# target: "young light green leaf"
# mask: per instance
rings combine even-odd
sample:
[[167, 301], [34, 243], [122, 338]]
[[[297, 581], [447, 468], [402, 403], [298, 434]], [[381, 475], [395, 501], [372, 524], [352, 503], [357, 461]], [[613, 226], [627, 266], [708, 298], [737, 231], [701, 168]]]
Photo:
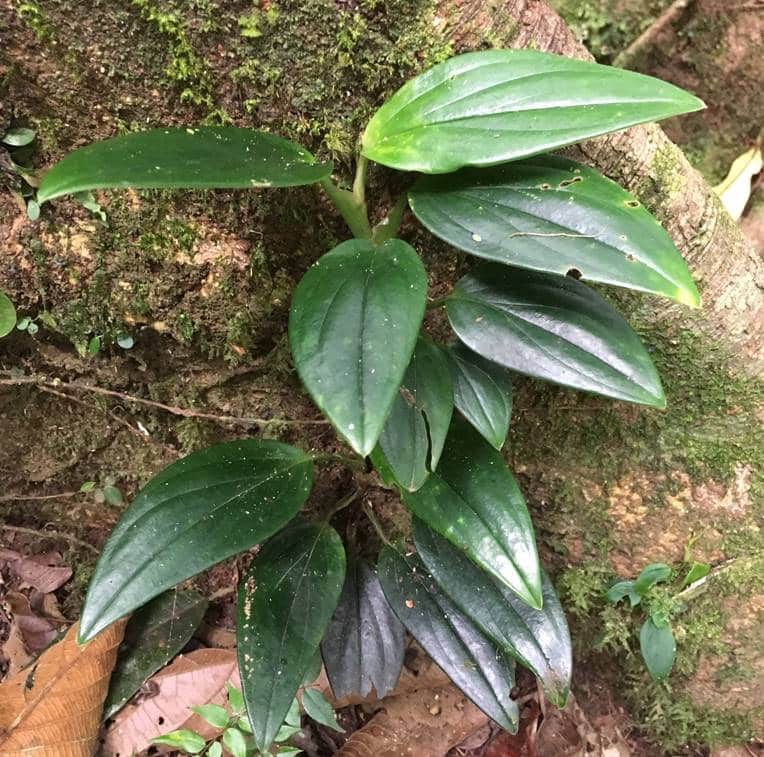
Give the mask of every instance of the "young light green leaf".
[[204, 704], [206, 705], [192, 706], [190, 709], [208, 723], [218, 729], [222, 729], [228, 726], [230, 718], [228, 711], [220, 705], [214, 704]]
[[354, 239], [343, 243], [325, 255], [308, 270], [295, 291], [289, 319], [289, 337], [296, 368], [310, 395], [356, 452], [367, 456], [377, 443], [414, 349], [426, 302], [427, 276], [421, 261], [414, 250], [402, 240], [393, 239], [378, 247], [368, 240]]
[[235, 727], [243, 732], [248, 734], [252, 734], [253, 732], [247, 716], [243, 715], [236, 720]]
[[656, 625], [653, 618], [649, 618], [643, 625], [640, 632], [640, 647], [643, 658], [652, 678], [656, 680], [662, 680], [667, 677], [673, 666], [676, 650], [676, 645], [670, 625]]
[[431, 475], [420, 490], [412, 493], [404, 492], [403, 501], [407, 508], [431, 528], [445, 537], [485, 571], [506, 585], [524, 601], [539, 610], [542, 606], [541, 575], [532, 523], [523, 496], [500, 454], [494, 449], [465, 421], [454, 417], [437, 473]]
[[108, 625], [139, 607], [163, 591], [234, 554], [260, 543], [292, 519], [306, 499], [312, 484], [312, 461], [301, 450], [279, 442], [250, 439], [216, 445], [192, 454], [167, 467], [143, 488], [123, 514], [103, 550], [91, 581], [80, 621], [79, 641], [87, 641]]
[[274, 739], [274, 743], [282, 743], [287, 741], [293, 736], [301, 731], [301, 727], [297, 726], [292, 726], [284, 724], [279, 729]]
[[12, 302], [8, 296], [0, 291], [0, 338], [5, 336], [12, 332], [16, 324], [17, 317], [15, 308]]
[[527, 157], [630, 126], [704, 108], [701, 100], [666, 82], [624, 70], [530, 50], [492, 50], [459, 55], [431, 68], [404, 85], [375, 113], [362, 137], [362, 152], [367, 158], [393, 168], [426, 173], [448, 173], [465, 166], [490, 166]]
[[198, 754], [204, 749], [206, 742], [204, 738], [195, 732], [187, 729], [180, 729], [150, 740], [153, 744], [167, 746], [182, 750], [188, 754]]
[[207, 600], [195, 590], [182, 591], [172, 590], [157, 597], [139, 610], [132, 616], [126, 628], [124, 639], [120, 647], [116, 665], [109, 680], [109, 689], [103, 709], [103, 719], [111, 718], [137, 692], [146, 680], [176, 655], [185, 645], [201, 622], [208, 605]]
[[108, 485], [103, 487], [103, 493], [105, 501], [110, 505], [117, 506], [122, 505], [124, 501], [121, 491], [116, 487], [112, 485]]
[[298, 519], [265, 544], [240, 583], [237, 616], [238, 658], [244, 697], [257, 748], [265, 753], [274, 740], [317, 649], [339, 599], [345, 573], [345, 555], [341, 540], [335, 531], [326, 524], [312, 524]]
[[528, 160], [487, 169], [466, 169], [454, 175], [421, 177], [409, 192], [409, 204], [418, 219], [434, 234], [456, 247], [476, 256], [514, 266], [564, 275], [571, 270], [579, 271], [582, 279], [610, 284], [662, 295], [694, 307], [699, 307], [700, 298], [685, 262], [669, 236], [651, 214], [629, 193], [591, 168], [557, 156], [543, 155]]
[[502, 651], [484, 636], [468, 618], [461, 613], [427, 576], [427, 570], [417, 556], [405, 557], [393, 548], [385, 546], [380, 553], [378, 567], [380, 581], [388, 601], [402, 622], [432, 658], [471, 701], [503, 728], [513, 733], [517, 731], [519, 716], [517, 704], [509, 696], [515, 682], [513, 663]]
[[637, 606], [641, 601], [641, 596], [636, 590], [634, 581], [627, 580], [615, 583], [608, 590], [606, 594], [607, 600], [612, 603], [616, 603], [625, 597], [629, 598], [631, 607]]
[[36, 131], [26, 127], [14, 127], [5, 132], [0, 141], [11, 147], [23, 147], [29, 145], [35, 139]]
[[247, 745], [245, 736], [242, 732], [235, 728], [229, 728], [223, 733], [222, 740], [223, 744], [230, 753], [232, 757], [247, 757]]
[[485, 359], [463, 345], [457, 344], [448, 349], [452, 371], [454, 402], [455, 406], [482, 436], [496, 449], [501, 449], [507, 436], [512, 411], [512, 386], [509, 372], [500, 366]]
[[503, 584], [490, 577], [448, 542], [415, 517], [413, 527], [413, 536], [417, 551], [429, 574], [452, 601], [488, 638], [538, 676], [550, 700], [559, 707], [564, 707], [569, 692], [572, 672], [572, 650], [570, 636], [565, 616], [551, 582], [546, 574], [542, 574], [543, 610], [535, 610], [521, 600]]
[[308, 688], [303, 692], [302, 703], [307, 715], [315, 721], [331, 729], [341, 733], [345, 731], [339, 724], [336, 719], [334, 711], [331, 704], [321, 692], [320, 690], [313, 688]]
[[212, 743], [209, 747], [207, 751], [207, 757], [222, 757], [223, 752], [222, 745], [217, 741]]
[[385, 597], [375, 570], [364, 559], [350, 558], [341, 597], [321, 645], [321, 649], [328, 678], [335, 697], [340, 698], [355, 693], [365, 697], [374, 689], [378, 699], [382, 699], [398, 682], [404, 659], [404, 629]]
[[449, 321], [459, 337], [466, 345], [483, 356], [510, 369], [570, 387], [626, 401], [665, 408], [665, 398], [659, 377], [650, 357], [638, 336], [610, 304], [585, 285], [571, 278], [509, 268], [498, 264], [483, 264], [459, 281], [447, 303]]
[[21, 331], [26, 331], [33, 322], [30, 316], [26, 316], [19, 319], [16, 324], [16, 328]]
[[229, 682], [226, 683], [227, 699], [228, 703], [231, 710], [234, 714], [239, 715], [245, 712], [245, 704], [241, 691], [235, 687]]
[[276, 749], [275, 754], [279, 757], [295, 757], [303, 753], [301, 749], [296, 748], [288, 746], [281, 746]]
[[668, 580], [671, 575], [671, 569], [668, 565], [661, 563], [653, 563], [645, 567], [640, 573], [634, 584], [635, 590], [642, 595], [646, 593], [654, 584]]
[[[453, 410], [453, 390], [449, 364], [442, 350], [428, 339], [421, 337], [418, 341], [407, 370], [380, 437], [378, 447], [372, 454], [372, 462], [380, 462], [382, 467], [391, 472], [395, 480], [402, 488], [412, 491], [419, 489], [431, 471], [436, 468], [445, 442]], [[384, 456], [384, 460], [380, 461], [380, 454]]]
[[64, 195], [104, 188], [237, 188], [284, 187], [311, 184], [331, 175], [332, 163], [319, 163], [302, 147], [280, 137], [248, 128], [207, 126], [190, 128], [163, 128], [127, 134], [91, 144], [73, 151], [50, 169], [43, 178], [37, 196], [39, 204]]
[[684, 579], [680, 588], [684, 588], [697, 581], [705, 577], [710, 572], [711, 566], [706, 563], [695, 562], [692, 565]]

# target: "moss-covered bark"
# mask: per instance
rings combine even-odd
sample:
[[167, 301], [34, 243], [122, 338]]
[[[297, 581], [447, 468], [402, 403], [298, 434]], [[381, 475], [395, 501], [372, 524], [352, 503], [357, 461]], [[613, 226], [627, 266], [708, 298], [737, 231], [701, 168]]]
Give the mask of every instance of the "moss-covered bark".
[[[716, 597], [749, 596], [759, 589], [753, 569], [726, 585], [722, 578], [676, 622], [685, 636], [672, 697], [664, 687], [650, 687], [634, 655], [633, 619], [604, 605], [601, 592], [614, 576], [633, 574], [648, 561], [665, 560], [680, 567], [689, 541], [696, 559], [746, 561], [760, 546], [762, 443], [752, 431], [761, 420], [762, 386], [750, 373], [761, 356], [761, 267], [702, 182], [657, 127], [644, 127], [585, 146], [584, 156], [630, 187], [664, 220], [702, 283], [706, 309], [692, 314], [642, 298], [617, 295], [655, 355], [666, 384], [669, 407], [665, 413], [615, 404], [519, 379], [508, 457], [528, 493], [547, 563], [556, 569], [568, 609], [579, 619], [580, 653], [620, 682], [623, 659], [631, 677], [625, 695], [662, 747], [743, 733], [756, 705], [755, 694], [731, 707], [732, 715], [707, 714], [704, 681], [745, 691], [754, 661], [734, 666], [740, 656], [724, 637], [737, 613], [732, 598], [709, 608]], [[60, 491], [112, 472], [130, 492], [179, 452], [245, 433], [271, 434], [308, 448], [337, 449], [336, 438], [326, 426], [301, 424], [318, 417], [292, 373], [284, 333], [291, 291], [306, 267], [348, 231], [312, 188], [281, 192], [102, 193], [110, 224], [103, 225], [69, 200], [56, 203], [37, 224], [29, 223], [8, 193], [0, 195], [0, 239], [6, 252], [0, 268], [0, 288], [10, 293], [22, 312], [45, 317], [36, 341], [20, 332], [1, 344], [3, 368], [82, 380], [170, 404], [263, 419], [268, 423], [220, 425], [78, 394], [80, 404], [24, 386], [0, 396], [6, 442], [0, 451], [0, 471], [10, 491]], [[512, 44], [583, 56], [584, 50], [542, 2], [482, 2], [298, 0], [217, 3], [212, 0], [124, 0], [86, 5], [67, 0], [18, 4], [3, 0], [0, 34], [1, 93], [8, 118], [39, 128], [38, 165], [45, 166], [80, 143], [146, 124], [224, 120], [266, 126], [336, 160], [339, 172], [349, 177], [357, 134], [376, 104], [411, 74], [459, 49]], [[97, 541], [117, 514], [83, 498], [64, 512], [50, 502], [33, 513], [19, 503], [6, 506], [5, 517], [15, 523], [55, 521]], [[402, 231], [423, 253], [436, 297], [446, 291], [466, 262], [406, 220]], [[406, 517], [392, 496], [373, 482], [365, 493], [395, 532], [405, 532]], [[376, 216], [388, 210], [399, 178], [373, 169], [369, 196]], [[333, 467], [322, 476], [315, 499], [333, 498], [349, 485], [347, 474]], [[76, 354], [95, 334], [104, 337], [101, 353], [88, 359]], [[134, 335], [137, 347], [126, 353], [113, 344], [121, 332]], [[591, 656], [592, 644], [604, 647], [606, 656]], [[725, 670], [719, 682], [709, 670]]]

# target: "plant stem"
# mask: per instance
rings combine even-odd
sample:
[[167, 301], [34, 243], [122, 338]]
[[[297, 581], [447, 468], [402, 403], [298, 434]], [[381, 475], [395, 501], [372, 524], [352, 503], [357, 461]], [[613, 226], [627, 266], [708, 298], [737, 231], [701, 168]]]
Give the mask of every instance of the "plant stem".
[[365, 202], [357, 197], [355, 193], [341, 188], [334, 184], [330, 178], [325, 178], [320, 181], [321, 186], [343, 217], [355, 238], [364, 239], [372, 239], [372, 233], [367, 214]]
[[342, 499], [330, 510], [324, 519], [326, 523], [337, 513], [354, 502], [361, 492], [361, 488], [356, 488], [353, 492]]
[[6, 525], [0, 525], [0, 530], [30, 535], [42, 538], [53, 539], [61, 539], [89, 550], [99, 555], [99, 550], [94, 546], [69, 534], [57, 531], [48, 531], [25, 527]]
[[447, 297], [438, 298], [434, 300], [428, 302], [426, 306], [426, 310], [430, 310], [439, 308], [444, 306], [449, 298]]
[[340, 463], [353, 470], [363, 470], [365, 466], [362, 459], [333, 453], [321, 453], [310, 456], [314, 463]]
[[376, 244], [381, 244], [395, 237], [398, 233], [407, 204], [407, 194], [403, 193], [397, 200], [389, 212], [387, 216], [374, 227], [372, 236], [373, 240]]
[[365, 198], [365, 190], [368, 166], [368, 161], [364, 156], [359, 154], [353, 186], [353, 194], [359, 206], [365, 207], [366, 203]]
[[394, 546], [385, 533], [375, 514], [372, 509], [371, 505], [367, 502], [362, 503], [362, 509], [370, 521], [381, 541], [387, 546], [394, 548]]

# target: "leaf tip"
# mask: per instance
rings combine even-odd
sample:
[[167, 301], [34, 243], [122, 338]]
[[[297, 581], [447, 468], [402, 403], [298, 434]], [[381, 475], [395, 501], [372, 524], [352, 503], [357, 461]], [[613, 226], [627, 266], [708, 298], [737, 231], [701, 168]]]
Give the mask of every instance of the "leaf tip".
[[700, 294], [694, 284], [690, 286], [678, 288], [675, 298], [677, 302], [693, 309], [700, 309], [702, 305]]

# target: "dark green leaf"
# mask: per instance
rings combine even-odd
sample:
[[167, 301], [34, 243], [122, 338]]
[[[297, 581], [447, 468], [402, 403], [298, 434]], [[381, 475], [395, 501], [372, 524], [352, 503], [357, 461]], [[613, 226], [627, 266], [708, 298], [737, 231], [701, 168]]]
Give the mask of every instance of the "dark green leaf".
[[657, 626], [651, 617], [643, 625], [640, 632], [640, 648], [644, 660], [652, 678], [656, 680], [661, 680], [667, 677], [671, 670], [675, 659], [676, 646], [672, 631], [669, 624]]
[[409, 204], [420, 221], [433, 233], [456, 247], [479, 257], [515, 266], [564, 275], [570, 270], [579, 270], [582, 279], [606, 283], [666, 296], [693, 307], [699, 307], [700, 299], [685, 262], [669, 236], [648, 211], [629, 193], [591, 168], [557, 156], [544, 155], [532, 159], [488, 169], [466, 169], [455, 175], [421, 177], [409, 193]]
[[680, 588], [684, 588], [697, 581], [705, 577], [710, 571], [711, 566], [706, 563], [702, 563], [694, 562], [684, 579]]
[[501, 648], [537, 675], [543, 685], [550, 700], [559, 707], [564, 707], [570, 687], [572, 664], [571, 640], [566, 620], [553, 586], [546, 574], [542, 574], [543, 610], [535, 610], [518, 598], [506, 586], [487, 575], [446, 540], [415, 517], [413, 531], [417, 551], [429, 574], [452, 601], [483, 633]]
[[413, 249], [403, 241], [395, 239], [376, 247], [370, 240], [354, 239], [343, 243], [325, 255], [305, 274], [294, 294], [289, 323], [289, 337], [296, 368], [313, 399], [355, 451], [364, 456], [368, 455], [377, 443], [414, 349], [426, 302], [427, 276], [421, 261]]
[[45, 174], [38, 191], [38, 201], [42, 203], [63, 195], [104, 188], [236, 188], [279, 187], [312, 184], [331, 174], [332, 163], [318, 163], [303, 147], [271, 134], [245, 128], [211, 126], [188, 128], [163, 128], [127, 134], [91, 144], [70, 153]]
[[320, 676], [322, 665], [321, 649], [317, 649], [305, 673], [302, 683], [305, 686], [309, 686]]
[[668, 565], [661, 563], [653, 563], [645, 567], [640, 573], [634, 585], [636, 590], [639, 594], [643, 594], [649, 590], [654, 584], [668, 580], [671, 575], [671, 569]]
[[247, 757], [247, 744], [244, 734], [236, 728], [229, 728], [223, 733], [222, 740], [224, 746], [230, 753], [232, 757]]
[[434, 67], [405, 84], [376, 113], [363, 134], [362, 151], [366, 157], [393, 168], [431, 173], [447, 173], [462, 167], [494, 165], [531, 156], [629, 126], [701, 109], [703, 102], [671, 84], [632, 72], [536, 51], [520, 50], [492, 50], [460, 55]]
[[199, 592], [173, 590], [161, 595], [135, 613], [128, 623], [115, 667], [110, 678], [108, 695], [104, 704], [103, 719], [111, 717], [137, 692], [146, 680], [176, 655], [185, 645], [201, 622], [207, 607], [207, 601]]
[[404, 492], [403, 501], [410, 511], [464, 552], [485, 571], [505, 584], [532, 607], [542, 608], [541, 576], [532, 523], [523, 497], [503, 459], [474, 429], [461, 419], [454, 418], [437, 473], [431, 475], [419, 491], [412, 493]]
[[152, 744], [162, 745], [184, 750], [187, 754], [198, 754], [203, 750], [206, 744], [205, 739], [193, 731], [186, 729], [180, 729], [158, 737], [151, 739]]
[[302, 451], [281, 443], [251, 439], [216, 445], [190, 455], [165, 468], [141, 490], [119, 520], [98, 561], [88, 592], [80, 623], [79, 641], [86, 641], [119, 618], [133, 611], [163, 591], [226, 558], [260, 543], [292, 519], [306, 499], [312, 484], [312, 461]]
[[396, 482], [403, 488], [414, 491], [421, 487], [430, 472], [436, 468], [445, 442], [453, 410], [453, 389], [449, 363], [442, 350], [426, 338], [420, 337], [380, 438], [379, 447], [372, 454], [372, 460], [376, 462], [380, 452], [384, 455], [383, 468], [391, 471]]
[[607, 600], [612, 603], [616, 603], [625, 597], [629, 598], [631, 607], [637, 606], [641, 601], [641, 596], [636, 590], [634, 581], [628, 581], [615, 582], [609, 589], [606, 594]]
[[350, 559], [341, 597], [321, 645], [326, 672], [335, 697], [341, 698], [353, 693], [366, 697], [373, 688], [379, 700], [396, 686], [402, 667], [404, 656], [404, 629], [387, 602], [375, 571], [368, 563], [359, 559]]
[[300, 728], [301, 720], [300, 705], [298, 700], [294, 697], [284, 720], [285, 724], [291, 726]]
[[208, 723], [218, 729], [223, 729], [228, 725], [230, 717], [226, 709], [220, 705], [214, 704], [207, 704], [203, 705], [190, 707], [190, 709]]
[[308, 688], [303, 692], [302, 701], [303, 706], [307, 715], [318, 723], [338, 732], [344, 733], [344, 729], [338, 724], [331, 704], [319, 690], [314, 688]]
[[399, 618], [425, 650], [450, 678], [457, 687], [484, 712], [503, 728], [513, 733], [517, 731], [519, 716], [518, 707], [509, 694], [514, 685], [514, 668], [510, 659], [475, 627], [427, 577], [426, 569], [417, 556], [405, 557], [387, 545], [379, 555], [379, 576], [385, 595]]
[[16, 325], [16, 311], [12, 302], [8, 296], [0, 291], [0, 338], [10, 334]]
[[24, 127], [16, 127], [8, 130], [3, 136], [1, 141], [5, 144], [11, 147], [22, 147], [30, 144], [34, 141], [36, 134], [35, 130]]
[[472, 349], [485, 357], [513, 370], [567, 386], [627, 401], [659, 407], [665, 407], [665, 398], [657, 372], [638, 336], [609, 303], [585, 285], [571, 278], [509, 268], [498, 264], [484, 264], [460, 280], [447, 303], [448, 317], [459, 338]]
[[244, 697], [258, 748], [265, 753], [278, 732], [317, 649], [340, 596], [345, 572], [345, 554], [340, 538], [331, 527], [298, 520], [266, 543], [240, 583], [237, 619], [238, 659]]
[[500, 366], [485, 359], [458, 343], [449, 349], [449, 355], [451, 359], [454, 399], [455, 406], [462, 414], [495, 449], [501, 449], [507, 436], [512, 408], [512, 388], [510, 374]]

